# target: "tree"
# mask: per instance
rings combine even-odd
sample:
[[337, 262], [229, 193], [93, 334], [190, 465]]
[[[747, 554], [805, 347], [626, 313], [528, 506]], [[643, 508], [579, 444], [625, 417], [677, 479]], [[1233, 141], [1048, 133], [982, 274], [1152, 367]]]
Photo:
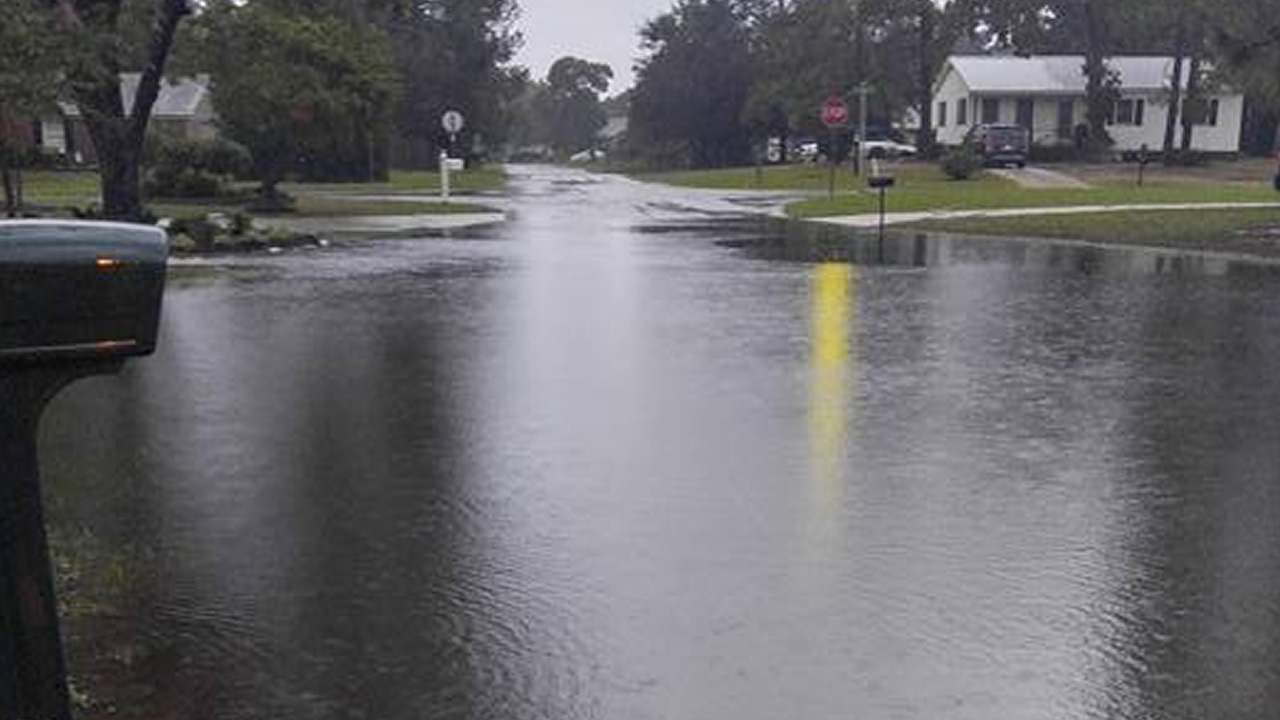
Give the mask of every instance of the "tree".
[[[48, 0], [47, 10], [56, 20], [58, 43], [69, 51], [64, 74], [72, 99], [77, 103], [98, 156], [102, 187], [103, 215], [116, 219], [139, 219], [143, 213], [140, 185], [140, 166], [146, 133], [180, 21], [193, 11], [187, 0]], [[135, 97], [127, 99], [122, 96], [120, 73], [129, 69], [141, 69], [141, 77]]]
[[745, 112], [747, 124], [757, 140], [765, 136], [819, 135], [824, 133], [819, 114], [823, 101], [831, 95], [847, 96], [856, 85], [869, 77], [869, 68], [863, 50], [862, 19], [849, 1], [797, 0], [770, 8], [757, 8], [748, 27], [753, 45], [751, 90]]
[[743, 117], [752, 82], [752, 58], [745, 13], [730, 0], [682, 0], [669, 12], [648, 23], [641, 31], [642, 45], [649, 56], [640, 62], [630, 113], [630, 140], [637, 151], [661, 161], [701, 167], [725, 166], [745, 161], [749, 155], [749, 134]]
[[539, 109], [544, 116], [550, 144], [560, 153], [569, 153], [593, 146], [598, 132], [607, 122], [601, 106], [601, 95], [607, 91], [613, 76], [610, 66], [567, 56], [555, 62], [550, 69]]
[[394, 68], [386, 37], [376, 27], [330, 15], [313, 16], [280, 11], [265, 3], [238, 4], [232, 0], [219, 0], [192, 25], [198, 60], [213, 75], [213, 101], [227, 136], [249, 149], [264, 198], [277, 198], [277, 186], [291, 170], [313, 179], [372, 179], [384, 154], [399, 80]]
[[395, 119], [404, 146], [401, 154], [417, 165], [434, 163], [438, 150], [450, 142], [437, 122], [446, 110], [459, 110], [467, 116], [467, 126], [455, 151], [464, 152], [483, 143], [494, 145], [503, 141], [511, 121], [511, 109], [525, 86], [521, 69], [508, 66], [522, 40], [514, 26], [519, 10], [514, 0], [423, 0], [402, 5], [390, 13], [386, 29], [391, 38], [395, 61], [405, 82]]
[[22, 179], [20, 170], [32, 151], [27, 141], [25, 127], [34, 118], [55, 106], [61, 84], [61, 53], [53, 38], [51, 18], [35, 0], [8, 0], [4, 22], [0, 24], [0, 181], [3, 185], [6, 216], [13, 217], [22, 212]]
[[1273, 125], [1272, 138], [1268, 150], [1280, 150], [1280, 20], [1280, 0], [1255, 0], [1251, 2], [1232, 2], [1216, 9], [1212, 16], [1215, 21], [1209, 30], [1210, 44], [1222, 70], [1232, 84], [1245, 89], [1256, 105], [1258, 114], [1270, 117]]
[[876, 45], [885, 77], [885, 86], [909, 89], [897, 102], [915, 107], [919, 113], [920, 127], [917, 140], [921, 154], [926, 157], [935, 154], [935, 134], [932, 101], [933, 84], [956, 42], [974, 31], [974, 5], [968, 0], [951, 0], [941, 3], [931, 0], [868, 0], [869, 10], [876, 33], [882, 40]]

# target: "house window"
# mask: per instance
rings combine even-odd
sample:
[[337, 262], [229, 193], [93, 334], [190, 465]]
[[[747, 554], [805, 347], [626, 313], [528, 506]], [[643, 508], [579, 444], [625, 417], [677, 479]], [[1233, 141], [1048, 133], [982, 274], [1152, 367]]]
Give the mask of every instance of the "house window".
[[956, 124], [962, 126], [968, 124], [968, 102], [967, 98], [961, 98], [957, 102]]
[[937, 108], [937, 127], [945, 127], [947, 123], [947, 102], [939, 102]]
[[1118, 125], [1142, 126], [1144, 122], [1145, 108], [1145, 99], [1122, 99], [1116, 103], [1113, 110], [1112, 123]]
[[982, 100], [981, 110], [982, 120], [983, 123], [999, 123], [999, 110], [1000, 104], [998, 99], [990, 98], [986, 98]]

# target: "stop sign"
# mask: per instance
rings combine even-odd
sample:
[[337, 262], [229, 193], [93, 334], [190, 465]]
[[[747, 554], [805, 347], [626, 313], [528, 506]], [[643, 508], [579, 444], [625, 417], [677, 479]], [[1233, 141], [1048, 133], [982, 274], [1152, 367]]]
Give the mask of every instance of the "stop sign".
[[849, 113], [848, 108], [844, 101], [838, 96], [831, 96], [825, 102], [822, 109], [822, 121], [827, 127], [832, 128], [843, 127], [848, 123], [849, 117]]

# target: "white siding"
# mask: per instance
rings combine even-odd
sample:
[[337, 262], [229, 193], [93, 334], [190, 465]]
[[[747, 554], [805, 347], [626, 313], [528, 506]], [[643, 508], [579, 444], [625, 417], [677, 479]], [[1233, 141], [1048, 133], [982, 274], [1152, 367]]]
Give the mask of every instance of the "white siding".
[[1239, 152], [1243, 127], [1244, 99], [1242, 95], [1218, 96], [1219, 106], [1217, 126], [1196, 126], [1193, 135], [1193, 148], [1203, 151], [1218, 153], [1232, 153]]
[[[1218, 120], [1216, 126], [1196, 125], [1192, 137], [1192, 149], [1200, 152], [1219, 153], [1234, 153], [1239, 151], [1242, 131], [1243, 113], [1243, 97], [1239, 95], [1215, 97], [1219, 103]], [[1118, 151], [1135, 151], [1145, 144], [1153, 151], [1160, 151], [1163, 147], [1166, 123], [1170, 109], [1167, 101], [1154, 95], [1144, 97], [1146, 104], [1144, 123], [1141, 127], [1118, 125], [1111, 125], [1108, 129], [1115, 143], [1114, 149]], [[1182, 128], [1179, 122], [1175, 137], [1175, 146], [1181, 146]], [[1138, 94], [1124, 97], [1143, 97]]]
[[957, 112], [960, 100], [969, 98], [969, 90], [958, 73], [948, 67], [942, 80], [938, 85], [933, 100], [932, 111], [936, 112], [939, 103], [945, 102], [947, 106], [947, 124], [937, 127], [937, 141], [946, 145], [959, 144], [972, 123], [975, 111], [970, 100], [969, 115], [968, 122], [962, 125], [958, 123]]

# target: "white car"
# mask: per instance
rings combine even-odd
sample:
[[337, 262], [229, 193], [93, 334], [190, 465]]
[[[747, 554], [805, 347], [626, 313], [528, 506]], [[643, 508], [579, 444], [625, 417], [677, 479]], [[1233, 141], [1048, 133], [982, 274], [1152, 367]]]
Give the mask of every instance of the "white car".
[[590, 163], [599, 161], [603, 161], [606, 157], [606, 152], [594, 149], [589, 149], [573, 154], [570, 158], [570, 163]]
[[892, 159], [906, 157], [914, 157], [918, 152], [917, 147], [911, 145], [890, 140], [869, 140], [863, 143], [867, 159]]

